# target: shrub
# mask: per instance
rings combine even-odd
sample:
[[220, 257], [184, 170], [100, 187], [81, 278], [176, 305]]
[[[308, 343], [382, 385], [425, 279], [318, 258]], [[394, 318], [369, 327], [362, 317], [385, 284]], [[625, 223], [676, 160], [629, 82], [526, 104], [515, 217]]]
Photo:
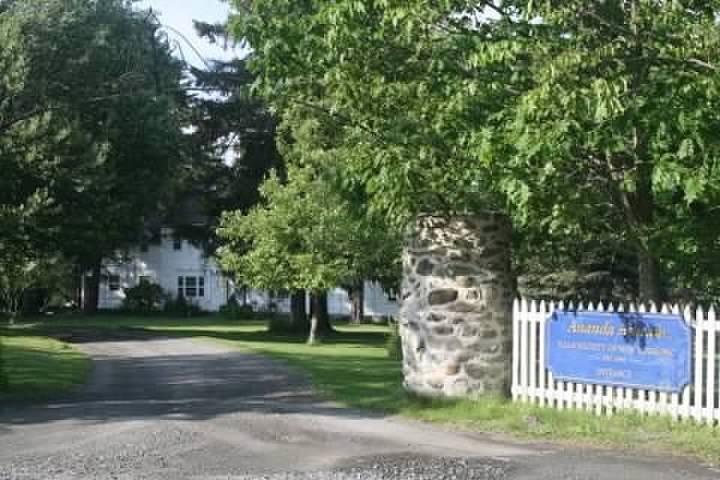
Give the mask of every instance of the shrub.
[[161, 310], [166, 300], [166, 296], [161, 286], [148, 282], [142, 282], [137, 286], [125, 290], [125, 298], [123, 302], [124, 309], [132, 312], [147, 313]]
[[222, 317], [231, 320], [246, 320], [254, 318], [255, 314], [253, 307], [250, 305], [240, 305], [232, 299], [225, 305], [221, 306], [219, 312]]
[[397, 360], [402, 360], [402, 344], [398, 321], [389, 320], [390, 330], [386, 337], [385, 348], [389, 358]]
[[183, 295], [178, 295], [177, 298], [169, 300], [165, 303], [164, 312], [169, 314], [187, 317], [197, 316], [203, 313], [199, 306], [189, 301]]

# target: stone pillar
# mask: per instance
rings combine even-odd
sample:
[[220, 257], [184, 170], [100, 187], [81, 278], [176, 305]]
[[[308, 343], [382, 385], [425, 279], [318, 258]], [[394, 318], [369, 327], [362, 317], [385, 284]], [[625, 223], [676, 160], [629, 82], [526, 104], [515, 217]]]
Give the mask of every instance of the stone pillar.
[[506, 218], [496, 214], [445, 217], [426, 215], [418, 218], [414, 234], [406, 243], [403, 255], [403, 277], [400, 331], [402, 337], [404, 385], [407, 390], [421, 395], [468, 396], [490, 393], [507, 395], [510, 389], [512, 356], [512, 303], [515, 289], [510, 270], [510, 247], [511, 227]]

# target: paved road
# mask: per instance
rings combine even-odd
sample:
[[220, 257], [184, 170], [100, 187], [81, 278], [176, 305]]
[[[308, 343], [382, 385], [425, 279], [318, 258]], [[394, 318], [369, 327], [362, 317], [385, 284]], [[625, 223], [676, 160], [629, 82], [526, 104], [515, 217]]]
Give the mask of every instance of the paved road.
[[625, 479], [717, 479], [720, 474], [682, 460], [525, 446], [501, 441], [488, 436], [460, 434], [413, 422], [342, 409], [314, 398], [304, 378], [287, 370], [279, 363], [262, 357], [230, 351], [220, 346], [183, 339], [129, 339], [81, 344], [81, 348], [93, 356], [96, 365], [92, 379], [83, 390], [47, 405], [29, 407], [9, 406], [0, 409], [0, 479], [364, 479], [518, 479], [618, 480]]

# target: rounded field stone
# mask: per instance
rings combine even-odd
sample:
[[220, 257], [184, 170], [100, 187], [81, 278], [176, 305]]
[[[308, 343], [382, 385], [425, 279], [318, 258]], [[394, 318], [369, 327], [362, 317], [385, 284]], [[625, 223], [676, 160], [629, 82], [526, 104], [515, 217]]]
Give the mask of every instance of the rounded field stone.
[[451, 289], [440, 289], [431, 291], [428, 297], [428, 301], [430, 305], [441, 305], [451, 303], [456, 301], [459, 295], [457, 290]]
[[[406, 388], [417, 394], [456, 396], [490, 393], [504, 393], [510, 381], [512, 332], [511, 328], [513, 288], [510, 265], [510, 233], [509, 222], [503, 223], [503, 219], [493, 213], [482, 216], [421, 216], [417, 221], [415, 235], [410, 235], [404, 251], [405, 266], [403, 286], [413, 292], [401, 306], [401, 319], [417, 324], [419, 328], [401, 328], [404, 344], [412, 346], [423, 345], [428, 347], [420, 351], [409, 347], [403, 366]], [[416, 261], [414, 268], [406, 268], [414, 257]]]

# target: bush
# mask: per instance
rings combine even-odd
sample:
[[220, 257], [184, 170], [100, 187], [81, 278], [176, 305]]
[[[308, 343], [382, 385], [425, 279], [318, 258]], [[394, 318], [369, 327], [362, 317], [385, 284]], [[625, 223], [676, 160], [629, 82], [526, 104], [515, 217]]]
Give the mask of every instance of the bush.
[[250, 305], [240, 305], [231, 298], [230, 301], [225, 305], [221, 306], [219, 312], [221, 317], [231, 320], [246, 320], [253, 319], [255, 316], [254, 308]]
[[402, 360], [402, 346], [401, 337], [399, 329], [399, 324], [397, 321], [389, 320], [390, 330], [386, 337], [385, 348], [389, 358], [397, 360]]
[[125, 298], [123, 302], [124, 309], [131, 312], [144, 313], [154, 312], [161, 310], [166, 300], [166, 295], [160, 285], [155, 284], [148, 282], [141, 282], [138, 286], [131, 288], [125, 290]]
[[169, 300], [165, 303], [164, 312], [169, 314], [187, 317], [191, 317], [201, 315], [202, 311], [199, 306], [189, 301], [184, 296], [180, 295], [177, 298]]

